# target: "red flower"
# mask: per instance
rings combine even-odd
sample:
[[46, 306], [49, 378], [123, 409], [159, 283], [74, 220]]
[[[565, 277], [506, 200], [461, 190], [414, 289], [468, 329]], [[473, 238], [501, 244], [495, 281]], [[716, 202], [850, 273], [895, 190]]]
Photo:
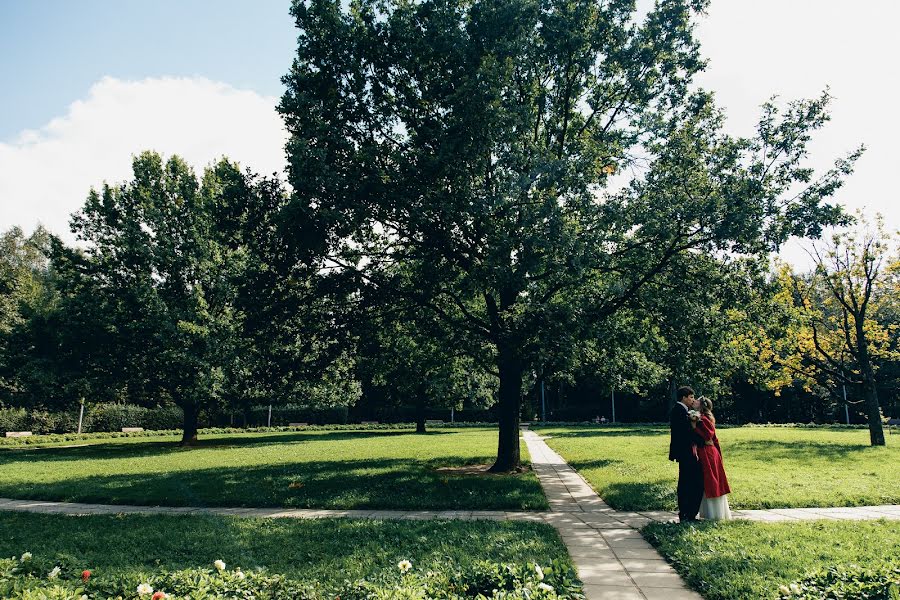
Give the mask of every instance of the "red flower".
[[153, 594], [151, 600], [164, 600], [169, 597], [168, 596], [167, 594], [161, 591], [158, 591]]
[[91, 571], [89, 570], [84, 570], [82, 573], [82, 581], [86, 583], [89, 579], [91, 575]]

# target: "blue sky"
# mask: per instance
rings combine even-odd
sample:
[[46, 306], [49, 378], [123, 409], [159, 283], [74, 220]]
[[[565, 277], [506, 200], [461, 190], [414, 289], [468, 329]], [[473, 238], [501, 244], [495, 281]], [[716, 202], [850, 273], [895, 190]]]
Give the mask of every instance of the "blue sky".
[[92, 84], [106, 76], [129, 80], [163, 76], [200, 76], [268, 96], [281, 96], [280, 77], [288, 70], [295, 50], [296, 35], [287, 0], [117, 0], [0, 0], [0, 114], [0, 141], [6, 141], [24, 129], [35, 129], [65, 112], [70, 103], [85, 96]]

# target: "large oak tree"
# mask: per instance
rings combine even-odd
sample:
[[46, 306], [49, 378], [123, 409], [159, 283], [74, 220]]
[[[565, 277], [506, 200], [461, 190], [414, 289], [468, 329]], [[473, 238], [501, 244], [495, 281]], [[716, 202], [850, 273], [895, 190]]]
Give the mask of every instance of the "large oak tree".
[[[694, 88], [692, 78], [704, 65], [693, 32], [693, 16], [705, 8], [705, 0], [662, 0], [641, 20], [631, 0], [352, 0], [295, 0], [292, 9], [299, 30], [298, 49], [279, 109], [291, 134], [287, 147], [294, 213], [301, 216], [294, 235], [318, 251], [322, 267], [355, 275], [361, 284], [379, 287], [434, 314], [457, 332], [461, 347], [492, 348], [492, 368], [499, 377], [499, 445], [494, 471], [513, 470], [519, 463], [518, 424], [523, 374], [539, 363], [541, 343], [557, 334], [564, 344], [575, 343], [581, 327], [595, 324], [625, 308], [678, 259], [697, 252], [720, 255], [768, 253], [791, 235], [819, 235], [821, 225], [839, 220], [840, 210], [823, 203], [853, 166], [853, 154], [817, 179], [803, 164], [810, 132], [826, 122], [828, 97], [792, 103], [783, 111], [767, 103], [755, 138], [742, 140], [722, 133], [723, 117], [708, 94]], [[396, 263], [415, 264], [417, 276], [401, 279], [389, 276]]]

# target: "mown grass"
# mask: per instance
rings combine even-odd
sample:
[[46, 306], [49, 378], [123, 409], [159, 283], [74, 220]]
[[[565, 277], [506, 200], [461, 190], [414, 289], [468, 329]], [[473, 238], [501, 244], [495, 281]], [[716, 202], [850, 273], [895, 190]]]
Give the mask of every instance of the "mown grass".
[[[408, 431], [325, 431], [207, 436], [195, 448], [181, 449], [173, 439], [123, 438], [76, 447], [0, 449], [0, 497], [146, 505], [417, 509], [544, 509], [548, 506], [537, 479], [532, 472], [515, 475], [449, 475], [435, 470], [439, 467], [492, 463], [496, 455], [496, 429], [443, 429], [420, 436]], [[523, 444], [523, 458], [528, 458]]]
[[238, 566], [245, 571], [261, 567], [299, 580], [330, 585], [396, 571], [399, 560], [410, 560], [416, 570], [444, 572], [482, 560], [522, 563], [530, 561], [548, 565], [553, 558], [571, 564], [559, 536], [552, 527], [538, 523], [491, 521], [386, 521], [347, 519], [298, 520], [197, 516], [121, 515], [115, 516], [71, 516], [0, 512], [0, 556], [18, 556], [29, 550], [35, 559], [65, 566], [75, 573], [89, 568], [95, 577], [113, 574], [137, 574], [157, 569], [212, 568], [213, 561], [223, 559], [230, 570]]
[[[868, 430], [858, 430], [743, 427], [719, 429], [725, 467], [732, 490], [730, 500], [732, 507], [749, 509], [787, 507], [853, 506], [900, 503], [900, 435], [887, 436], [887, 447], [870, 447]], [[541, 428], [539, 434], [551, 437], [546, 441], [583, 475], [607, 503], [616, 508], [630, 510], [676, 509], [677, 464], [668, 461], [669, 428], [641, 426], [593, 427]]]
[[701, 593], [706, 600], [754, 600], [778, 598], [778, 585], [788, 584], [815, 570], [833, 566], [895, 564], [900, 563], [900, 521], [824, 521], [781, 523], [760, 523], [745, 521], [706, 523], [688, 526], [656, 523], [647, 526], [641, 531], [675, 567], [689, 586]]

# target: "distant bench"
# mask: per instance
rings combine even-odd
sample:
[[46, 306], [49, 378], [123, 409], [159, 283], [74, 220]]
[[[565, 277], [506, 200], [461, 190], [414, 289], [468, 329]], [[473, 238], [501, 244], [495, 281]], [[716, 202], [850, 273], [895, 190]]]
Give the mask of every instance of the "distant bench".
[[9, 438], [22, 437], [27, 437], [32, 436], [32, 431], [9, 431], [5, 433], [5, 437]]
[[126, 433], [134, 433], [143, 432], [145, 428], [141, 427], [123, 427], [122, 429], [121, 427], [121, 432]]
[[443, 425], [445, 421], [441, 420], [426, 420], [425, 423], [427, 425]]
[[364, 425], [375, 425], [379, 424], [379, 421], [361, 421], [361, 424]]
[[305, 422], [297, 422], [295, 423], [289, 423], [289, 427], [301, 427], [306, 426], [309, 424]]

